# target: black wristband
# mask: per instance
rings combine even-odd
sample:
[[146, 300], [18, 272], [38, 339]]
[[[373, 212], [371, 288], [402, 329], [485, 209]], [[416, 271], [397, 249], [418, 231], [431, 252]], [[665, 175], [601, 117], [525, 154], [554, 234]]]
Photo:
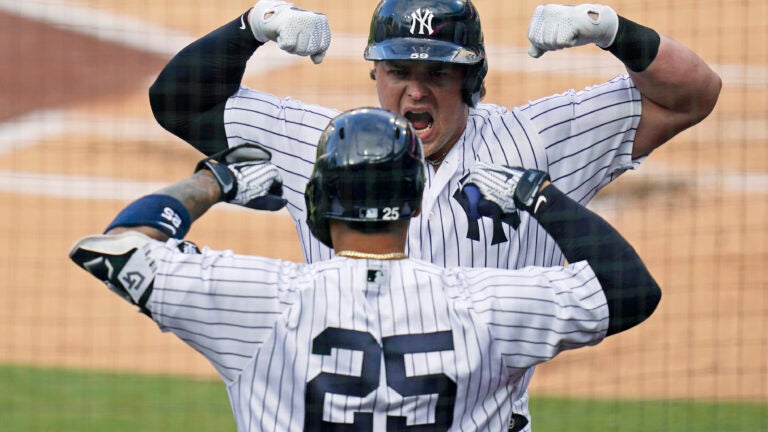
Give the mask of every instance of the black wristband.
[[616, 36], [613, 43], [608, 47], [604, 49], [609, 51], [617, 57], [630, 70], [636, 72], [642, 72], [653, 62], [658, 52], [660, 43], [660, 36], [655, 30], [636, 23], [621, 16], [618, 16], [618, 28]]

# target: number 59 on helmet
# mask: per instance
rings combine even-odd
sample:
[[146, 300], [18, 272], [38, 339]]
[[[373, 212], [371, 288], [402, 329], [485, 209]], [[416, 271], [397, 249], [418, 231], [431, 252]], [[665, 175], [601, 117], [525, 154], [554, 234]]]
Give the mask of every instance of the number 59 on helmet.
[[465, 102], [473, 108], [481, 98], [483, 83], [488, 69], [480, 18], [474, 5], [468, 0], [381, 0], [374, 12], [371, 23], [368, 43], [363, 56], [368, 61], [399, 60], [434, 61], [465, 65], [467, 68], [462, 88], [462, 95]]

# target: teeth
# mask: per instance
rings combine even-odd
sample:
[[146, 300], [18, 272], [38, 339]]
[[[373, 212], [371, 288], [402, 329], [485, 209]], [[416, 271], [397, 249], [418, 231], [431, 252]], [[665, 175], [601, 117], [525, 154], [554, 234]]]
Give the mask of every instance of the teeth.
[[434, 122], [430, 121], [425, 128], [421, 129], [416, 129], [417, 132], [421, 132], [429, 130], [432, 127], [433, 123]]

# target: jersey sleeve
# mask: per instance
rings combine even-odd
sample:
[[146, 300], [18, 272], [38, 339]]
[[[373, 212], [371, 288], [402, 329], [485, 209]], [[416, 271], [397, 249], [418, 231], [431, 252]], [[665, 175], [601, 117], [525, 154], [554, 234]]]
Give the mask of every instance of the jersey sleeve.
[[641, 113], [641, 96], [629, 76], [620, 76], [606, 83], [577, 91], [571, 90], [567, 92], [531, 102], [516, 110], [523, 114], [537, 134], [546, 153], [548, 164], [547, 170], [556, 186], [580, 203], [587, 203], [596, 192], [627, 170], [636, 168], [643, 159], [632, 160], [632, 148]]
[[317, 143], [322, 132], [338, 111], [329, 108], [305, 104], [300, 101], [289, 99], [282, 99], [270, 94], [242, 87], [228, 101], [224, 114], [224, 121], [229, 147], [245, 143], [257, 143], [269, 149], [272, 153], [272, 162], [280, 169], [285, 191], [285, 196], [291, 207], [304, 208], [304, 189], [313, 168], [316, 155]]
[[152, 294], [147, 305], [152, 312], [152, 316], [163, 331], [170, 331], [207, 358], [215, 367], [225, 381], [230, 382], [235, 379], [269, 335], [277, 320], [291, 305], [289, 290], [281, 289], [281, 261], [233, 254], [231, 251], [215, 251], [205, 247], [201, 254], [187, 254], [179, 252], [169, 244], [163, 248], [158, 248], [153, 252], [158, 266]]
[[594, 273], [587, 263], [583, 261], [564, 267], [527, 267], [513, 272], [487, 269], [471, 269], [466, 274], [466, 284], [469, 288], [472, 307], [488, 328], [496, 350], [502, 357], [503, 363], [510, 374], [516, 374], [527, 368], [551, 359], [564, 350], [597, 344], [605, 337], [608, 324], [608, 309], [605, 296]]
[[312, 262], [330, 258], [331, 251], [311, 235], [305, 222], [306, 212], [304, 194], [306, 185], [314, 167], [319, 137], [332, 118], [338, 114], [337, 110], [316, 105], [307, 104], [289, 98], [283, 99], [267, 93], [261, 92], [242, 86], [228, 101], [224, 113], [224, 121], [229, 147], [245, 143], [257, 143], [272, 151], [272, 163], [278, 167], [283, 183], [284, 198], [288, 201], [287, 209], [294, 220], [306, 262]]

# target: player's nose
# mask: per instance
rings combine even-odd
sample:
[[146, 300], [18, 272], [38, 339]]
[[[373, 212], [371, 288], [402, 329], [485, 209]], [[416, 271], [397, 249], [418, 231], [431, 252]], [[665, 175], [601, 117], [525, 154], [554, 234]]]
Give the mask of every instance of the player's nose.
[[406, 92], [407, 96], [414, 100], [421, 100], [429, 94], [429, 89], [425, 82], [415, 79], [409, 81], [406, 87]]

